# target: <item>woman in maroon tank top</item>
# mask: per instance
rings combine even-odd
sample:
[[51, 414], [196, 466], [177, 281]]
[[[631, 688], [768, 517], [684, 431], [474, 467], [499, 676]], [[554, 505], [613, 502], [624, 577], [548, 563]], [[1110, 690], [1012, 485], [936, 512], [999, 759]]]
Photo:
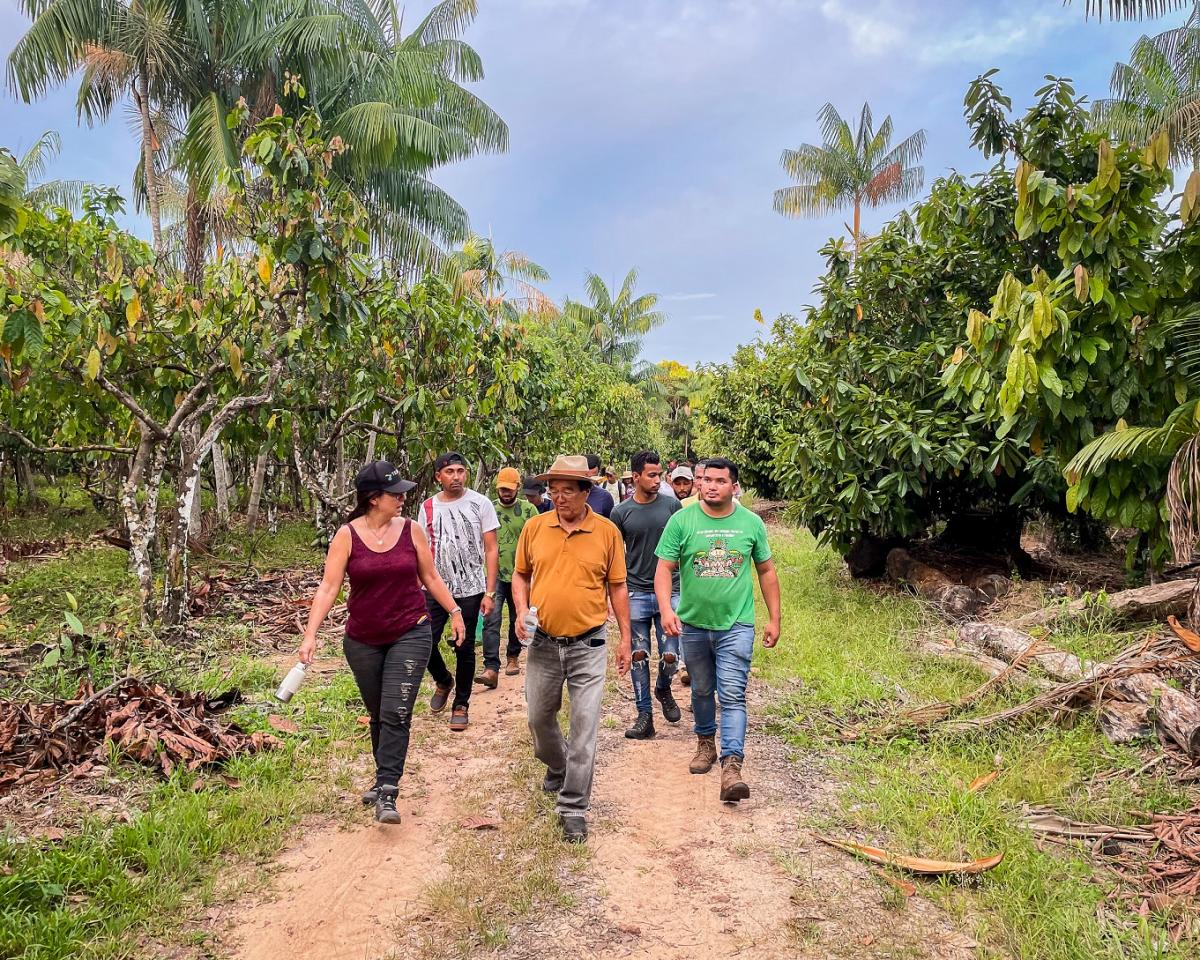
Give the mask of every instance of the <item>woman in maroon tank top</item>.
[[367, 709], [376, 771], [374, 786], [363, 795], [364, 805], [374, 804], [376, 819], [384, 823], [400, 823], [396, 799], [409, 745], [412, 712], [433, 643], [423, 589], [450, 614], [455, 643], [461, 643], [466, 631], [460, 610], [434, 566], [428, 542], [420, 527], [400, 515], [408, 492], [415, 486], [384, 460], [365, 465], [356, 478], [357, 505], [332, 540], [325, 563], [323, 579], [313, 599], [299, 657], [310, 664], [318, 647], [317, 631], [331, 609], [347, 575], [351, 583], [343, 649]]

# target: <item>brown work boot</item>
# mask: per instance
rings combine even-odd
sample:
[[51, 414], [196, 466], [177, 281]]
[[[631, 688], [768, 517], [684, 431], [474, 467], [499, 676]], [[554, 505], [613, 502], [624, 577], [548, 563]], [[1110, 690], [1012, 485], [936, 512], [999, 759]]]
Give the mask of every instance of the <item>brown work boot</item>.
[[519, 674], [519, 656], [508, 656], [507, 659], [505, 673], [510, 676], [515, 676]]
[[732, 755], [725, 758], [722, 763], [722, 768], [720, 800], [726, 802], [736, 802], [750, 797], [750, 789], [742, 777], [742, 759]]
[[498, 671], [490, 668], [485, 670], [479, 675], [474, 678], [475, 682], [491, 689], [495, 689], [498, 684]]
[[703, 774], [709, 771], [718, 759], [714, 736], [698, 736], [697, 750], [689, 765], [690, 772], [694, 774]]

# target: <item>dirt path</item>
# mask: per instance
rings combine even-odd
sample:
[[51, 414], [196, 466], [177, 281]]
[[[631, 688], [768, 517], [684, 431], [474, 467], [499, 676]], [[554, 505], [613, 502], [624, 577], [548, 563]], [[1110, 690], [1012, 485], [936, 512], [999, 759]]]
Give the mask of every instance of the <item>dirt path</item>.
[[[688, 710], [676, 727], [659, 720], [656, 740], [632, 743], [622, 736], [632, 708], [621, 692], [609, 698], [603, 723], [588, 851], [564, 860], [560, 880], [571, 905], [537, 911], [512, 923], [501, 946], [471, 950], [473, 956], [575, 960], [582, 956], [668, 960], [706, 956], [761, 958], [830, 957], [972, 957], [976, 946], [946, 914], [919, 896], [904, 900], [876, 880], [866, 867], [814, 842], [806, 831], [813, 816], [829, 808], [832, 786], [788, 757], [783, 744], [752, 728], [747, 771], [753, 798], [737, 806], [718, 803], [718, 771], [695, 777], [686, 770], [694, 743]], [[332, 825], [307, 829], [301, 842], [279, 859], [279, 880], [264, 900], [237, 907], [218, 941], [238, 960], [410, 957], [401, 930], [424, 915], [423, 892], [445, 875], [444, 850], [464, 813], [462, 794], [486, 776], [515, 738], [523, 738], [524, 704], [519, 680], [503, 677], [501, 690], [474, 695], [470, 731], [451, 736], [443, 718], [421, 717], [416, 724], [411, 768], [402, 787], [399, 805], [405, 822], [397, 829], [367, 823], [347, 829]], [[426, 942], [420, 951], [426, 957], [463, 956], [463, 945], [446, 942], [441, 949]]]

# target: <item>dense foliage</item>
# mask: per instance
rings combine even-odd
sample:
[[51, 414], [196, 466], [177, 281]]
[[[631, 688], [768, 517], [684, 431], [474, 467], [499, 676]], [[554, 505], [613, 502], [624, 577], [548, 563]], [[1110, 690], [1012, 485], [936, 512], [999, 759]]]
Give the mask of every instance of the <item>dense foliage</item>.
[[965, 106], [975, 142], [988, 155], [1016, 156], [1015, 169], [1002, 162], [977, 179], [953, 175], [935, 182], [928, 199], [898, 217], [866, 245], [855, 263], [839, 242], [825, 248], [829, 269], [818, 285], [819, 302], [802, 324], [779, 322], [768, 345], [740, 353], [719, 375], [715, 393], [782, 396], [786, 414], [771, 419], [743, 398], [740, 417], [705, 412], [711, 429], [731, 448], [775, 452], [763, 480], [795, 499], [806, 522], [844, 551], [865, 534], [885, 539], [914, 537], [956, 517], [980, 513], [1001, 520], [1009, 534], [1019, 532], [1021, 515], [1034, 508], [1060, 514], [1081, 507], [1103, 522], [1138, 528], [1157, 552], [1163, 542], [1162, 463], [1115, 463], [1098, 475], [1064, 481], [1063, 466], [1084, 444], [1125, 417], [1156, 423], [1187, 397], [1188, 385], [1166, 344], [1166, 327], [1195, 297], [1200, 281], [1196, 224], [1184, 222], [1158, 199], [1171, 183], [1165, 139], [1142, 149], [1113, 143], [1089, 128], [1087, 112], [1066, 81], [1050, 80], [1023, 119], [1009, 119], [1009, 103], [987, 74], [971, 85]]

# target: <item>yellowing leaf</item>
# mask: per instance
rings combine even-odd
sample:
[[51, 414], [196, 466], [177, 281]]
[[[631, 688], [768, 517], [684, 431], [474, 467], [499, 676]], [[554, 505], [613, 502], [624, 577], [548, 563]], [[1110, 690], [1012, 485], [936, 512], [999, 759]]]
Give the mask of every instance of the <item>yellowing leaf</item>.
[[959, 364], [965, 357], [965, 351], [960, 345], [955, 351], [950, 360], [951, 364]]
[[139, 293], [135, 293], [127, 305], [125, 311], [127, 322], [132, 325], [137, 323], [142, 315], [142, 305]]
[[1200, 215], [1200, 170], [1194, 170], [1190, 175], [1184, 188], [1180, 211], [1180, 219], [1186, 227]]
[[817, 840], [835, 848], [881, 865], [897, 867], [916, 874], [927, 875], [959, 874], [972, 875], [985, 872], [1000, 864], [1004, 858], [1002, 853], [969, 861], [947, 861], [892, 854], [887, 851], [849, 841], [838, 840], [817, 834], [812, 834]]
[[1075, 266], [1074, 273], [1074, 282], [1076, 298], [1081, 302], [1086, 302], [1089, 295], [1089, 277], [1088, 272], [1082, 263]]
[[101, 358], [99, 350], [93, 347], [89, 353], [86, 361], [85, 372], [85, 377], [87, 381], [91, 382], [95, 381], [99, 374], [101, 365]]
[[992, 771], [976, 778], [967, 786], [967, 792], [974, 793], [981, 791], [993, 782], [999, 776], [999, 771]]
[[261, 254], [257, 263], [257, 270], [259, 277], [264, 284], [269, 284], [272, 273], [272, 265], [270, 259], [266, 254]]
[[231, 370], [238, 380], [243, 380], [243, 368], [242, 363], [243, 353], [240, 347], [230, 341], [226, 341], [224, 345], [228, 356]]

